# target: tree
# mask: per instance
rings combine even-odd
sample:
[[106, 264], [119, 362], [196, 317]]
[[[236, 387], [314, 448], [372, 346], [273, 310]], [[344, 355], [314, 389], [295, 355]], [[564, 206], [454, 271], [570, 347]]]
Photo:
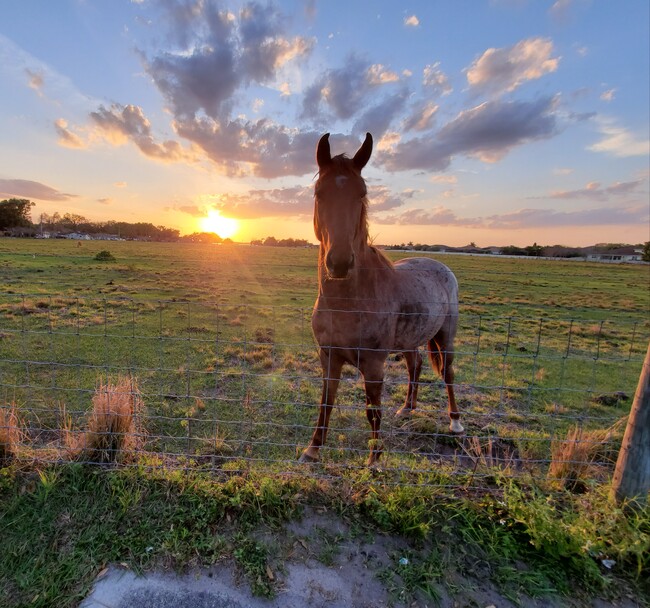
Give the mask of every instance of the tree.
[[643, 244], [642, 253], [642, 260], [646, 262], [650, 262], [650, 241], [648, 241]]
[[31, 209], [34, 205], [34, 203], [26, 199], [11, 198], [0, 201], [0, 230], [16, 227], [28, 227], [32, 225], [31, 218]]

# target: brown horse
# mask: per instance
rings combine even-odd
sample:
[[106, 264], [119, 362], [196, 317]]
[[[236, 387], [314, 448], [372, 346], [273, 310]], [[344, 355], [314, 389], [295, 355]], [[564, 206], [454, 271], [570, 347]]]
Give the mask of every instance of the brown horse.
[[331, 411], [334, 404], [343, 365], [347, 363], [359, 369], [364, 378], [366, 395], [366, 413], [371, 429], [371, 448], [368, 465], [376, 464], [382, 451], [379, 435], [381, 419], [381, 399], [385, 361], [389, 353], [401, 352], [406, 360], [409, 378], [406, 400], [397, 415], [408, 415], [415, 408], [422, 362], [419, 346], [426, 345], [433, 367], [445, 381], [449, 402], [450, 429], [454, 433], [463, 433], [454, 396], [453, 345], [458, 321], [458, 288], [456, 278], [446, 266], [430, 258], [408, 258], [394, 264], [369, 243], [367, 220], [367, 188], [361, 172], [372, 155], [372, 136], [368, 133], [364, 142], [352, 159], [344, 155], [331, 156], [328, 133], [319, 140], [316, 157], [320, 173], [315, 188], [314, 229], [320, 244], [318, 269], [319, 291], [312, 317], [312, 328], [319, 347], [323, 378], [323, 389], [318, 418], [311, 441], [300, 458], [303, 463], [319, 460], [319, 451], [325, 442]]

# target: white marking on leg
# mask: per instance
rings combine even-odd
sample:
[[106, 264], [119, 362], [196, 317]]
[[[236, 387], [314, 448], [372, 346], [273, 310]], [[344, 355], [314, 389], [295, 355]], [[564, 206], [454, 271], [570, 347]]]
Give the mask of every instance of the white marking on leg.
[[450, 422], [450, 428], [451, 432], [456, 434], [460, 434], [464, 432], [464, 428], [460, 422], [460, 421], [456, 419], [452, 419]]

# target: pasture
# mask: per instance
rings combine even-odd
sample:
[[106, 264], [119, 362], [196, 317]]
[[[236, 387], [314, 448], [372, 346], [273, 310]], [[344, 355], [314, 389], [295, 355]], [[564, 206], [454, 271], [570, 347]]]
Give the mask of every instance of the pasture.
[[[0, 241], [0, 333], [1, 399], [15, 403], [28, 431], [30, 448], [42, 458], [58, 459], [62, 428], [73, 435], [82, 431], [97, 383], [121, 377], [135, 377], [144, 405], [142, 423], [147, 436], [144, 450], [159, 464], [239, 471], [301, 472], [294, 458], [309, 440], [321, 392], [320, 366], [309, 320], [317, 289], [316, 250], [172, 243], [90, 242], [4, 239]], [[466, 484], [468, 471], [476, 484], [496, 466], [511, 475], [546, 476], [553, 446], [561, 445], [570, 430], [601, 432], [599, 449], [589, 464], [595, 477], [606, 476], [617, 447], [650, 335], [649, 267], [477, 256], [438, 255], [457, 275], [460, 286], [460, 324], [456, 345], [456, 391], [468, 437], [461, 440], [447, 434], [445, 388], [427, 363], [421, 381], [418, 412], [407, 421], [390, 416], [406, 397], [406, 370], [397, 356], [389, 359], [383, 397], [385, 451], [381, 467], [401, 479], [434, 484]], [[320, 473], [327, 476], [363, 466], [368, 440], [363, 385], [355, 369], [345, 371]], [[95, 261], [96, 253], [109, 248], [116, 261]], [[391, 251], [392, 259], [411, 255]]]
[[[403, 362], [390, 358], [384, 389], [384, 453], [378, 469], [365, 467], [369, 435], [361, 380], [353, 369], [345, 371], [321, 464], [303, 465], [295, 460], [310, 438], [321, 391], [320, 367], [309, 321], [317, 287], [316, 250], [121, 242], [114, 243], [0, 239], [0, 414], [22, 430], [13, 436], [13, 459], [0, 472], [0, 521], [5, 549], [0, 556], [0, 593], [11, 606], [75, 606], [86, 594], [95, 576], [110, 562], [137, 570], [233, 563], [256, 594], [271, 597], [281, 589], [288, 561], [349, 568], [348, 550], [362, 542], [385, 547], [383, 559], [363, 558], [396, 605], [485, 605], [488, 597], [499, 605], [529, 605], [529, 597], [552, 596], [549, 605], [592, 605], [589, 598], [618, 598], [627, 606], [642, 605], [647, 592], [649, 533], [647, 511], [630, 518], [607, 502], [607, 484], [650, 335], [648, 266], [619, 266], [527, 259], [439, 256], [459, 277], [460, 301], [456, 386], [466, 437], [449, 436], [444, 387], [426, 362], [417, 413], [404, 421], [392, 415], [405, 399], [406, 377]], [[138, 398], [136, 436], [116, 467], [82, 465], [101, 461], [96, 452], [72, 453], [93, 418], [96, 397], [117, 381]], [[300, 517], [315, 533], [302, 535], [285, 527]], [[108, 248], [116, 261], [96, 261], [96, 254]], [[104, 393], [104, 404], [125, 396]], [[6, 431], [0, 445], [7, 452]]]

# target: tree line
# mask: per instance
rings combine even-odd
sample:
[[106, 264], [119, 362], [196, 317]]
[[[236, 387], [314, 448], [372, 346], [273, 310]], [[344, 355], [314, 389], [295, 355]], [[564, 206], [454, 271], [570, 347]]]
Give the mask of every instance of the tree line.
[[35, 204], [27, 199], [12, 198], [0, 201], [0, 231], [18, 232], [27, 235], [37, 235], [41, 233], [59, 234], [80, 233], [95, 235], [101, 234], [112, 235], [126, 239], [143, 239], [161, 241], [175, 241], [180, 239], [180, 230], [159, 226], [147, 222], [101, 221], [92, 221], [79, 214], [55, 212], [51, 214], [41, 213], [37, 222], [32, 222], [31, 215], [31, 209]]

